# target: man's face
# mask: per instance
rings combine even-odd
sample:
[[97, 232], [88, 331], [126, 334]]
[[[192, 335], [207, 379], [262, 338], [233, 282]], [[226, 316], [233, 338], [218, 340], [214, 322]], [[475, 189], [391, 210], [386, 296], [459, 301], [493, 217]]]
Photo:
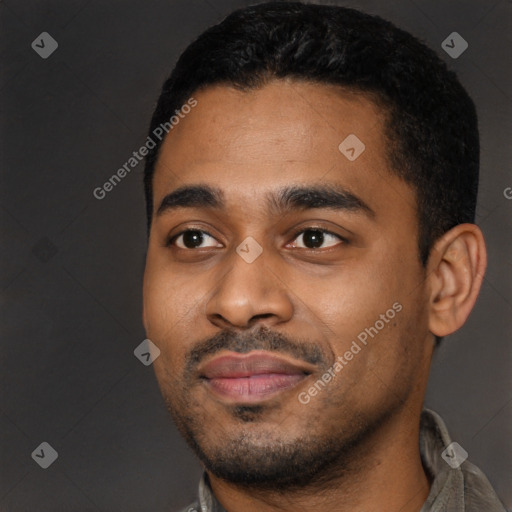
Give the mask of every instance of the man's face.
[[[279, 486], [308, 481], [330, 464], [355, 460], [354, 455], [390, 417], [419, 411], [428, 369], [429, 353], [425, 274], [418, 257], [415, 191], [389, 171], [383, 117], [378, 107], [361, 95], [344, 92], [334, 87], [276, 80], [256, 91], [242, 92], [219, 85], [194, 94], [197, 104], [174, 128], [163, 142], [154, 177], [154, 208], [144, 283], [144, 323], [148, 337], [162, 350], [153, 364], [164, 399], [182, 433], [211, 472], [230, 481]], [[191, 186], [215, 189], [218, 195], [184, 193], [161, 203], [170, 193]], [[340, 150], [339, 145], [352, 133], [365, 145], [363, 153], [352, 137]], [[340, 193], [326, 196], [323, 187]], [[310, 187], [315, 193], [302, 193]]]

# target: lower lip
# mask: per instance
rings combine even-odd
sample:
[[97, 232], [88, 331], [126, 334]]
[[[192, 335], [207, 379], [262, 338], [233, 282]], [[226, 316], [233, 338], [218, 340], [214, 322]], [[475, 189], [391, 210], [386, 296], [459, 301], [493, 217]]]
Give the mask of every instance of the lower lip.
[[278, 393], [294, 387], [307, 376], [304, 374], [262, 374], [248, 377], [234, 378], [215, 378], [207, 379], [206, 381], [210, 388], [223, 397], [234, 399], [235, 401], [254, 402], [267, 398]]

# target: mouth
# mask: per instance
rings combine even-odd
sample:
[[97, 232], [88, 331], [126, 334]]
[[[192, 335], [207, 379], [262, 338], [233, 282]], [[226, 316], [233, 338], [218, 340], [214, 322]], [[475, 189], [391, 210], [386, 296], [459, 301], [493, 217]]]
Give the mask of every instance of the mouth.
[[308, 363], [260, 351], [254, 351], [247, 354], [231, 353], [216, 357], [199, 368], [199, 373], [207, 388], [218, 397], [233, 403], [253, 403], [266, 400], [278, 394], [295, 387], [314, 371], [314, 366]]

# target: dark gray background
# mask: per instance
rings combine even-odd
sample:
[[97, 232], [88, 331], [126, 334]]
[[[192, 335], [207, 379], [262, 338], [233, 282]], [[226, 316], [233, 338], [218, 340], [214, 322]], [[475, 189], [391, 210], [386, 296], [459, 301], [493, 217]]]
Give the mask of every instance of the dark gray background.
[[[193, 500], [201, 468], [178, 435], [163, 404], [151, 367], [144, 367], [132, 353], [145, 337], [141, 321], [141, 286], [145, 247], [145, 217], [141, 163], [103, 200], [94, 199], [92, 190], [105, 182], [144, 142], [151, 112], [165, 77], [190, 39], [237, 7], [251, 3], [233, 0], [118, 1], [80, 0], [4, 0], [0, 5], [2, 45], [1, 63], [2, 175], [1, 195], [3, 238], [1, 273], [2, 298], [1, 459], [0, 507], [2, 511], [172, 511]], [[429, 43], [457, 73], [477, 104], [480, 121], [482, 157], [478, 221], [488, 241], [489, 265], [480, 299], [467, 325], [445, 341], [435, 357], [426, 404], [443, 415], [453, 437], [488, 476], [502, 500], [512, 509], [511, 417], [512, 395], [510, 374], [512, 201], [504, 198], [504, 188], [512, 187], [510, 140], [511, 133], [511, 1], [443, 1], [399, 0], [386, 2], [360, 1], [341, 3], [384, 16]], [[455, 30], [469, 42], [469, 49], [455, 61], [440, 48], [441, 42]], [[55, 463], [44, 471], [31, 459], [31, 452], [44, 440], [60, 454]], [[60, 46], [46, 61], [32, 50], [31, 42], [43, 31], [50, 32]]]

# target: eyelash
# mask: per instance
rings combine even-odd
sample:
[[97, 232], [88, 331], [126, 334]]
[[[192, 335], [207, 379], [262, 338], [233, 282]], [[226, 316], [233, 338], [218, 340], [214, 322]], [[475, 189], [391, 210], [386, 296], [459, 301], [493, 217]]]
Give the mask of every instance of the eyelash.
[[[309, 226], [296, 231], [292, 236], [292, 241], [296, 240], [299, 235], [307, 231], [318, 231], [324, 234], [331, 235], [337, 238], [344, 244], [348, 244], [348, 240], [340, 235], [326, 229], [314, 226]], [[191, 231], [195, 232], [199, 232], [215, 239], [211, 234], [206, 231], [201, 229], [187, 228], [179, 233], [168, 238], [165, 243], [165, 247], [170, 247], [178, 237], [186, 233]], [[300, 248], [304, 250], [316, 251], [317, 252], [323, 249], [309, 248]], [[188, 251], [193, 251], [198, 249], [189, 249], [177, 248]], [[329, 247], [323, 250], [331, 249], [336, 246], [332, 246], [334, 247]]]

